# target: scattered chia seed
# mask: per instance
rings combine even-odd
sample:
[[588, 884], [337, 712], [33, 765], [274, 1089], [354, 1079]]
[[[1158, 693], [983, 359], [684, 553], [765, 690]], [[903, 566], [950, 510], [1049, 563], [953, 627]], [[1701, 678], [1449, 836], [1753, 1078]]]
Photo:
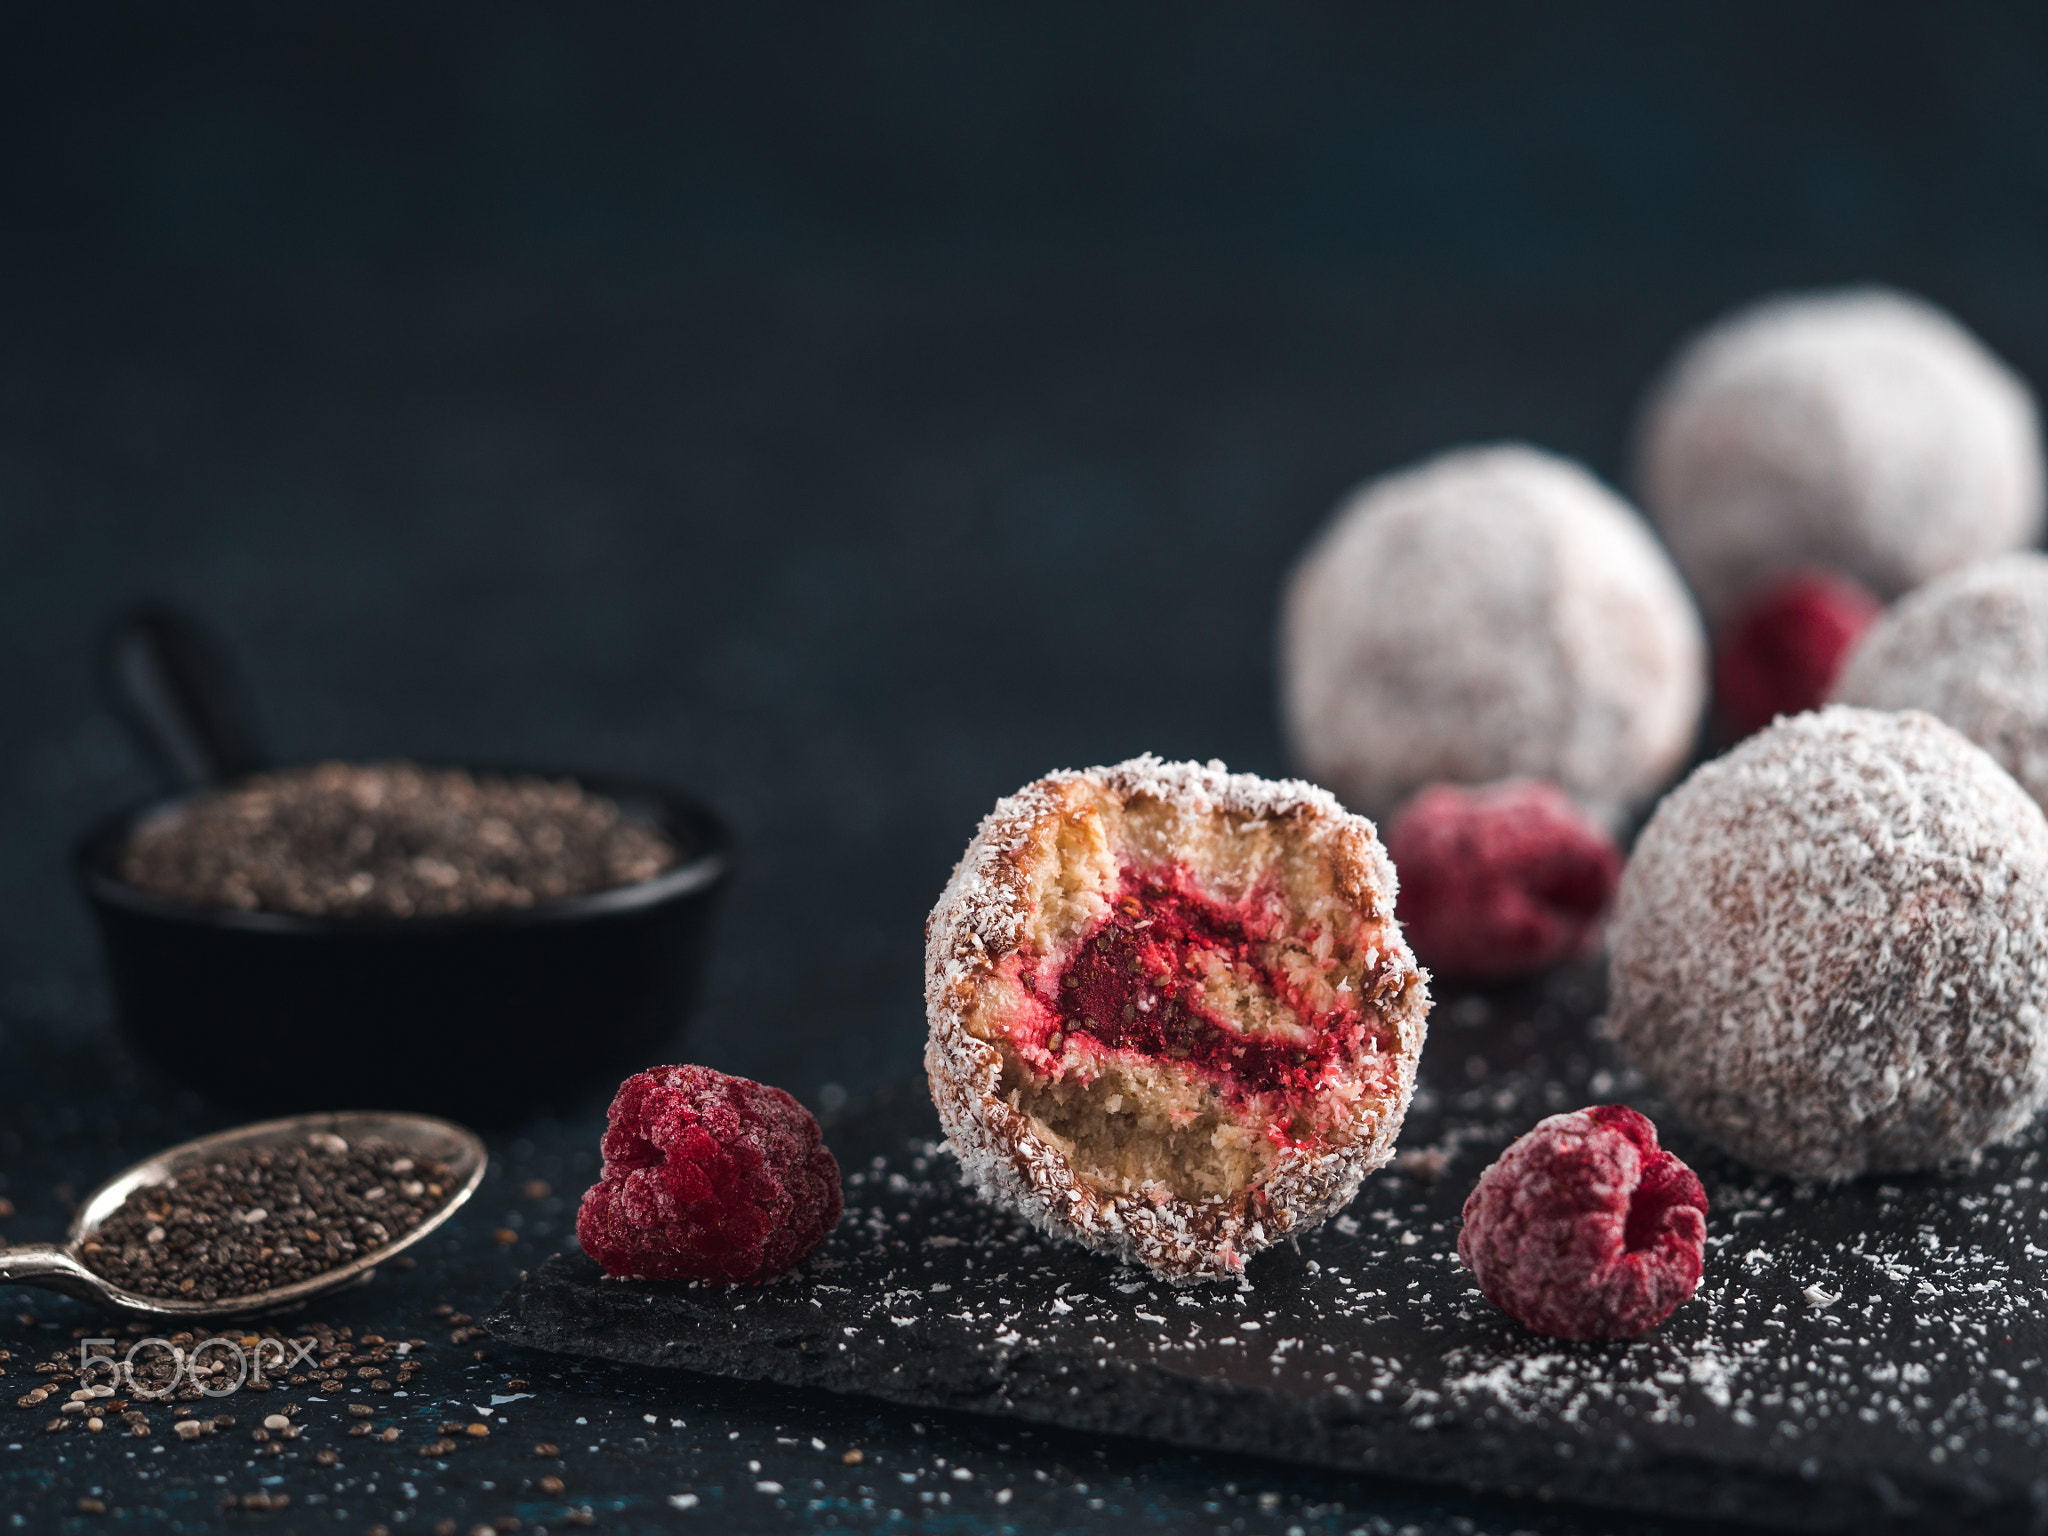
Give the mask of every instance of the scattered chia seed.
[[[218, 1411], [223, 1398], [245, 1392], [268, 1393], [259, 1426], [248, 1431], [267, 1455], [300, 1436], [300, 1403], [289, 1401], [275, 1407], [274, 1386], [297, 1384], [334, 1398], [349, 1391], [353, 1373], [370, 1364], [393, 1366], [400, 1384], [408, 1384], [425, 1363], [424, 1339], [396, 1341], [316, 1322], [286, 1334], [274, 1324], [228, 1325], [220, 1336], [180, 1331], [130, 1351], [131, 1342], [151, 1334], [151, 1323], [128, 1323], [126, 1340], [73, 1342], [32, 1366], [42, 1383], [15, 1400], [22, 1410], [62, 1411], [44, 1425], [46, 1433], [119, 1433], [150, 1438], [157, 1426], [150, 1415], [168, 1412], [170, 1432], [181, 1445], [236, 1429], [235, 1415]], [[399, 1430], [359, 1421], [347, 1433], [360, 1439], [377, 1435], [383, 1444], [397, 1443]], [[380, 1410], [351, 1402], [347, 1408], [351, 1419], [367, 1420]], [[284, 1361], [292, 1362], [290, 1376], [276, 1375]], [[89, 1352], [82, 1371], [78, 1349]], [[87, 1337], [99, 1331], [88, 1327], [76, 1332]]]
[[257, 1293], [315, 1277], [386, 1245], [416, 1227], [443, 1204], [452, 1187], [446, 1167], [380, 1141], [349, 1142], [322, 1132], [301, 1145], [247, 1146], [178, 1170], [169, 1181], [136, 1189], [79, 1248], [82, 1261], [97, 1274], [131, 1292], [147, 1296], [208, 1301]]
[[521, 908], [648, 880], [677, 864], [680, 851], [660, 828], [568, 780], [487, 776], [396, 761], [374, 764], [328, 762], [267, 773], [165, 809], [139, 823], [121, 860], [121, 878], [157, 895], [202, 906], [333, 916], [411, 917]]

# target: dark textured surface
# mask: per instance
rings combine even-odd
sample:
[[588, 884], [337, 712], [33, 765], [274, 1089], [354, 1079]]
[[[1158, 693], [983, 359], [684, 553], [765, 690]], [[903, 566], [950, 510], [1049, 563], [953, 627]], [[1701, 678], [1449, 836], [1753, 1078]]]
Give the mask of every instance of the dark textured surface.
[[[575, 1199], [596, 1173], [599, 1120], [589, 1116], [494, 1139], [492, 1173], [469, 1208], [420, 1248], [417, 1270], [394, 1271], [320, 1309], [325, 1321], [391, 1337], [426, 1337], [425, 1368], [406, 1397], [351, 1391], [403, 1437], [392, 1447], [345, 1437], [346, 1407], [293, 1390], [305, 1436], [271, 1459], [248, 1436], [277, 1396], [222, 1399], [238, 1427], [190, 1446], [171, 1438], [161, 1411], [151, 1438], [42, 1432], [49, 1413], [12, 1406], [31, 1381], [23, 1362], [66, 1347], [74, 1332], [111, 1332], [85, 1308], [27, 1291], [8, 1291], [0, 1308], [0, 1348], [13, 1351], [0, 1396], [0, 1531], [81, 1533], [112, 1528], [188, 1533], [243, 1529], [361, 1532], [380, 1521], [403, 1533], [517, 1517], [527, 1530], [567, 1531], [562, 1515], [589, 1508], [599, 1531], [911, 1529], [1039, 1533], [1108, 1530], [1464, 1535], [1613, 1536], [1701, 1531], [1702, 1526], [1432, 1489], [1396, 1479], [1360, 1476], [836, 1395], [550, 1355], [494, 1340], [455, 1340], [445, 1306], [476, 1314], [570, 1239]], [[11, 1032], [0, 1112], [0, 1193], [19, 1208], [0, 1230], [19, 1241], [57, 1238], [72, 1201], [131, 1157], [221, 1121], [93, 1044], [58, 1044], [40, 1030]], [[435, 1457], [420, 1454], [446, 1421], [489, 1423], [491, 1436]], [[222, 1513], [220, 1501], [260, 1492], [292, 1501], [281, 1513]], [[80, 1497], [100, 1498], [107, 1516], [77, 1514]], [[538, 1486], [550, 1474], [565, 1480], [559, 1496]]]
[[1670, 1140], [1706, 1176], [1712, 1207], [1708, 1272], [1696, 1297], [1643, 1341], [1568, 1345], [1530, 1336], [1483, 1301], [1455, 1257], [1458, 1210], [1478, 1171], [1540, 1113], [1618, 1098], [1630, 1085], [1585, 1032], [1594, 984], [1563, 976], [1542, 993], [1462, 998], [1438, 1021], [1399, 1171], [1372, 1179], [1344, 1217], [1249, 1265], [1246, 1286], [1176, 1288], [1043, 1237], [964, 1192], [914, 1089], [848, 1122], [837, 1139], [849, 1167], [849, 1218], [816, 1260], [757, 1292], [610, 1284], [584, 1256], [553, 1258], [514, 1289], [492, 1321], [498, 1337], [536, 1347], [1159, 1438], [1169, 1442], [1628, 1508], [1846, 1531], [1943, 1515], [1989, 1530], [2033, 1531], [2048, 1514], [2048, 1488], [2037, 1479], [2048, 1444], [2048, 1316], [2041, 1296], [2048, 1227], [2037, 1190], [2042, 1138], [1994, 1153], [1969, 1178], [1915, 1180], [1822, 1193], [1752, 1176], [1677, 1131]]
[[[1110, 761], [1147, 748], [1277, 772], [1267, 646], [1274, 584], [1296, 545], [1355, 474], [1457, 437], [1520, 430], [1613, 464], [1636, 385], [1698, 299], [1642, 299], [1624, 326], [1609, 302], [1437, 294], [1392, 313], [1346, 284], [1213, 274], [1142, 279], [1108, 268], [1091, 273], [955, 272], [927, 283], [876, 271], [706, 275], [690, 293], [642, 285], [624, 311], [528, 284], [301, 303], [180, 288], [91, 302], [57, 281], [6, 315], [0, 478], [14, 551], [0, 621], [14, 661], [0, 673], [11, 773], [0, 823], [0, 1192], [22, 1208], [0, 1231], [17, 1242], [57, 1237], [69, 1198], [173, 1138], [227, 1122], [129, 1065], [110, 1044], [104, 980], [65, 861], [72, 837], [153, 784], [90, 693], [92, 635], [137, 590], [166, 589], [214, 617], [242, 650], [277, 755], [386, 754], [588, 763], [689, 785], [734, 820], [742, 854], [695, 1027], [674, 1054], [784, 1084], [818, 1106], [899, 1078], [921, 1051], [920, 924], [975, 821], [997, 797], [1060, 762]], [[1600, 1533], [1646, 1529], [1641, 1520], [776, 1389], [507, 1353], [461, 1366], [463, 1392], [521, 1376], [539, 1390], [494, 1437], [441, 1467], [344, 1443], [341, 1469], [318, 1470], [303, 1449], [259, 1465], [241, 1445], [47, 1441], [1, 1397], [0, 1478], [25, 1530], [56, 1529], [89, 1491], [138, 1526], [218, 1531], [214, 1500], [275, 1476], [296, 1502], [268, 1528], [362, 1530], [374, 1519], [555, 1518], [566, 1500], [591, 1500], [604, 1530], [674, 1529], [689, 1495], [724, 1529], [879, 1528], [927, 1509], [967, 1530], [1233, 1529], [1255, 1532]], [[535, 1171], [571, 1200], [595, 1171], [599, 1106], [496, 1139], [503, 1172], [423, 1265], [328, 1313], [363, 1328], [411, 1327], [435, 1303], [478, 1314], [565, 1241], [567, 1211], [536, 1212], [513, 1193]], [[527, 1435], [565, 1447], [565, 1499], [539, 1496]], [[490, 1056], [490, 1019], [455, 1013], [442, 1043]], [[49, 1337], [0, 1307], [0, 1349]], [[90, 1319], [23, 1296], [58, 1337]], [[445, 1395], [407, 1421], [414, 1436], [456, 1407]], [[1187, 592], [1216, 592], [1197, 625], [1180, 622]], [[1102, 662], [1116, 649], [1147, 657], [1143, 679]], [[1586, 382], [1560, 390], [1557, 358]]]
[[[555, 7], [525, 3], [0, 6], [0, 1185], [14, 1241], [55, 1237], [72, 1195], [173, 1137], [224, 1123], [114, 1052], [103, 976], [64, 859], [84, 825], [155, 787], [89, 692], [92, 636], [137, 591], [165, 590], [213, 618], [243, 653], [278, 758], [372, 754], [586, 764], [688, 785], [733, 818], [743, 854], [686, 1054], [833, 1103], [913, 1071], [922, 1039], [917, 928], [982, 811], [1045, 769], [1156, 751], [1278, 771], [1268, 647], [1278, 575], [1339, 493], [1360, 477], [1454, 442], [1520, 434], [1621, 476], [1635, 398], [1680, 332], [1766, 287], [1883, 277], [1947, 303], [2031, 378], [2048, 378], [2048, 55], [2038, 14], [1963, 6], [1413, 8], [1057, 5], [1028, 14], [926, 4]], [[569, 1498], [595, 1502], [601, 1529], [888, 1527], [892, 1509], [950, 1530], [1566, 1533], [1658, 1529], [1654, 1522], [763, 1386], [506, 1352], [446, 1368], [463, 1394], [530, 1377], [501, 1432], [441, 1467], [346, 1446], [333, 1473], [294, 1453], [254, 1468], [243, 1446], [38, 1440], [0, 1395], [0, 1529], [55, 1530], [94, 1486], [126, 1525], [218, 1531], [212, 1500], [277, 1475], [295, 1504], [270, 1530], [553, 1517], [522, 1444], [560, 1443]], [[337, 1306], [335, 1319], [386, 1329], [442, 1302], [476, 1313], [564, 1242], [567, 1210], [516, 1193], [538, 1175], [566, 1202], [594, 1172], [597, 1106], [497, 1138], [500, 1167], [475, 1209], [421, 1264]], [[88, 1318], [11, 1292], [0, 1309], [0, 1349], [44, 1336]], [[442, 1044], [488, 1057], [491, 1019], [451, 1010]]]

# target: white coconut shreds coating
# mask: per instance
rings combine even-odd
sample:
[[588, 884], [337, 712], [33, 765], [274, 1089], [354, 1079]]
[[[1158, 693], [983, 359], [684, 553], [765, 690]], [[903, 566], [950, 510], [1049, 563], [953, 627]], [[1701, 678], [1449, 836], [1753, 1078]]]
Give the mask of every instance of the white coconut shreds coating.
[[2040, 803], [2048, 807], [2048, 556], [2026, 551], [1980, 562], [1907, 594], [1877, 621], [1852, 652], [1833, 691], [1837, 701], [1881, 709], [1918, 709], [1938, 717], [1987, 751]]
[[1770, 298], [1725, 318], [1685, 345], [1644, 409], [1638, 444], [1638, 493], [1711, 621], [1720, 622], [1770, 579], [1807, 567], [1844, 572], [1886, 599], [1977, 559], [2029, 544], [2040, 534], [2043, 509], [2042, 447], [2034, 400], [2026, 384], [1949, 315], [1920, 299], [1880, 287]]
[[1978, 747], [1928, 715], [1834, 707], [1781, 720], [1693, 774], [1659, 806], [1625, 867], [1610, 934], [1610, 1025], [1615, 1038], [1695, 1128], [1755, 1167], [1833, 1182], [1868, 1172], [1927, 1170], [1964, 1162], [2020, 1130], [2048, 1094], [2048, 825], [2039, 806]]
[[[1236, 1275], [1250, 1255], [1341, 1210], [1367, 1174], [1388, 1162], [1413, 1088], [1428, 1013], [1427, 985], [1395, 923], [1395, 876], [1370, 822], [1345, 811], [1324, 789], [1145, 756], [1111, 767], [1053, 773], [1000, 802], [982, 823], [926, 924], [927, 1077], [943, 1124], [969, 1184], [1046, 1230], [1183, 1280]], [[1101, 978], [1127, 989], [1120, 1024], [1090, 990]], [[1195, 923], [1222, 947], [1170, 945]], [[1258, 1062], [1289, 1078], [1287, 1086], [1263, 1087]], [[1145, 1046], [1124, 1030], [1162, 1030]], [[1102, 1025], [1073, 1011], [1100, 1010]]]
[[1641, 517], [1578, 465], [1525, 446], [1460, 449], [1370, 483], [1346, 500], [1288, 578], [1280, 630], [1281, 696], [1288, 737], [1303, 769], [1357, 810], [1384, 819], [1428, 783], [1482, 784], [1514, 776], [1553, 780], [1612, 828], [1668, 782], [1683, 764], [1697, 731], [1706, 693], [1706, 645], [1700, 620], [1679, 576]]

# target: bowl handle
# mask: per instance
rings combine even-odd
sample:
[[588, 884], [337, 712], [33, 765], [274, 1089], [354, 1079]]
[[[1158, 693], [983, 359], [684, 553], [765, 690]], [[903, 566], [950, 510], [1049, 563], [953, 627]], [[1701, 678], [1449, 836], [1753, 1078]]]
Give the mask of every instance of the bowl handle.
[[265, 762], [253, 723], [248, 692], [226, 643], [199, 617], [163, 601], [146, 601], [119, 613], [109, 624], [101, 640], [98, 671], [104, 696], [144, 755], [156, 763], [177, 790], [188, 791], [212, 786], [256, 772]]

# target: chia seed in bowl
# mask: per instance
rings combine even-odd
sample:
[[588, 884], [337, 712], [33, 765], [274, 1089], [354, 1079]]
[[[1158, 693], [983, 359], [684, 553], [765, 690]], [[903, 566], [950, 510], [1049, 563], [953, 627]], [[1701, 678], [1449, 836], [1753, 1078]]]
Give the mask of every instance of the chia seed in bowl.
[[202, 907], [333, 917], [408, 918], [521, 909], [643, 882], [674, 868], [684, 856], [666, 830], [567, 779], [427, 767], [404, 761], [357, 764], [330, 761], [266, 772], [167, 806], [139, 821], [119, 858], [120, 877], [145, 892]]

